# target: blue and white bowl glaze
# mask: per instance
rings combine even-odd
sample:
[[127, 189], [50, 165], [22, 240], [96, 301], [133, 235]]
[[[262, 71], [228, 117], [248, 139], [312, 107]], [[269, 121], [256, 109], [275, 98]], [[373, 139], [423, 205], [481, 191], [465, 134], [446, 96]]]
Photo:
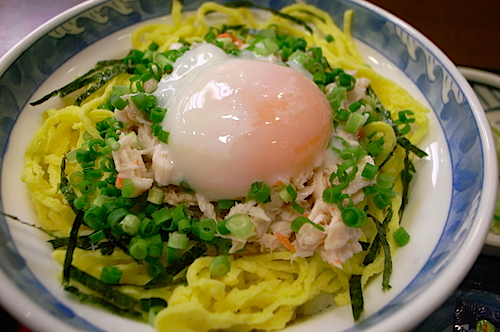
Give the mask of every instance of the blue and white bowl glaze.
[[[407, 24], [368, 2], [352, 0], [307, 1], [329, 12], [338, 25], [342, 27], [344, 10], [354, 9], [352, 33], [368, 63], [376, 70], [398, 82], [431, 109], [431, 126], [428, 136], [419, 145], [430, 154], [416, 165], [419, 171], [411, 193], [412, 200], [402, 221], [412, 234], [412, 241], [396, 253], [391, 291], [383, 293], [378, 280], [373, 280], [365, 292], [366, 310], [363, 320], [354, 325], [348, 307], [333, 308], [305, 321], [290, 326], [285, 331], [402, 331], [411, 328], [424, 319], [448, 297], [469, 270], [480, 251], [489, 229], [496, 198], [498, 178], [495, 150], [489, 126], [479, 102], [465, 79], [439, 49]], [[107, 59], [128, 52], [127, 37], [133, 25], [170, 14], [170, 1], [142, 0], [88, 1], [62, 14], [38, 29], [0, 60], [0, 153], [2, 160], [1, 194], [0, 209], [25, 221], [36, 223], [36, 216], [20, 177], [24, 149], [33, 132], [40, 124], [41, 113], [45, 107], [30, 107], [28, 103], [60, 86], [94, 65], [97, 60]], [[60, 268], [51, 257], [45, 234], [0, 215], [0, 301], [12, 314], [36, 331], [152, 331], [151, 326], [110, 315], [98, 309], [78, 304], [64, 293], [57, 278]], [[292, 0], [261, 0], [254, 3], [276, 9], [292, 4]], [[184, 11], [195, 10], [203, 1], [184, 0]]]

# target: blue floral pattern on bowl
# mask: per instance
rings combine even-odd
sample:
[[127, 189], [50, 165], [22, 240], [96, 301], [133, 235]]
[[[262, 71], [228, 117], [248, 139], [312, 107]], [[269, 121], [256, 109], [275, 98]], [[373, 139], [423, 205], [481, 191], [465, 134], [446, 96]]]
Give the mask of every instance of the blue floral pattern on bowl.
[[[356, 14], [352, 29], [353, 36], [386, 56], [413, 81], [427, 99], [438, 118], [448, 142], [453, 171], [453, 186], [451, 206], [444, 231], [428, 262], [406, 289], [381, 310], [347, 331], [360, 331], [369, 325], [380, 321], [417, 296], [419, 288], [428, 283], [445, 268], [464, 240], [471, 228], [483, 190], [484, 162], [483, 139], [469, 103], [445, 64], [441, 63], [432, 52], [412, 36], [405, 26], [390, 21], [384, 12], [375, 10], [366, 3], [348, 0], [328, 1], [315, 0], [310, 3], [331, 13], [335, 21], [341, 26], [343, 21], [342, 12], [352, 8]], [[0, 124], [2, 128], [0, 135], [0, 159], [4, 155], [11, 131], [19, 114], [38, 87], [61, 65], [81, 50], [102, 38], [127, 26], [168, 14], [170, 9], [170, 1], [143, 0], [139, 1], [123, 0], [114, 0], [97, 4], [57, 27], [39, 39], [13, 62], [0, 77]], [[58, 317], [77, 329], [92, 331], [101, 331], [95, 324], [77, 316], [49, 293], [26, 266], [11, 237], [4, 216], [0, 216], [0, 266], [14, 283], [50, 314]], [[275, 9], [291, 4], [292, 0], [264, 0], [253, 2]], [[184, 0], [185, 11], [196, 9], [203, 1], [198, 0]]]

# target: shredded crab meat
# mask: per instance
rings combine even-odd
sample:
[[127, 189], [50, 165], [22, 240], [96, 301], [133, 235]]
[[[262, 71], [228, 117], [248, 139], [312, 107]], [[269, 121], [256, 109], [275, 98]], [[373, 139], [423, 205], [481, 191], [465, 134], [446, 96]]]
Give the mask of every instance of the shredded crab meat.
[[120, 98], [128, 101], [128, 105], [122, 110], [115, 109], [114, 114], [116, 119], [122, 123], [126, 128], [139, 124], [144, 125], [151, 126], [152, 123], [144, 118], [143, 114], [135, 105], [131, 99], [131, 95], [125, 95]]

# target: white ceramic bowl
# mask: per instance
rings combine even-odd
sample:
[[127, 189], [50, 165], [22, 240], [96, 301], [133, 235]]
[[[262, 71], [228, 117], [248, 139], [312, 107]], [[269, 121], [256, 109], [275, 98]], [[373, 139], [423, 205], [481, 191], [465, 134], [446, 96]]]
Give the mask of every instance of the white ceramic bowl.
[[[301, 323], [290, 326], [285, 331], [404, 331], [418, 324], [447, 298], [467, 273], [480, 251], [489, 229], [494, 207], [498, 180], [496, 160], [490, 128], [480, 104], [466, 80], [440, 50], [414, 29], [392, 15], [364, 1], [347, 0], [315, 1], [309, 2], [330, 12], [337, 23], [342, 26], [342, 13], [349, 8], [355, 10], [352, 32], [365, 59], [374, 69], [396, 81], [431, 109], [429, 133], [419, 145], [430, 155], [417, 164], [418, 174], [411, 188], [411, 199], [402, 222], [413, 239], [396, 253], [390, 291], [382, 293], [380, 279], [373, 280], [365, 291], [365, 312], [363, 320], [354, 326], [349, 306], [332, 308]], [[25, 221], [36, 222], [36, 215], [29, 201], [28, 194], [20, 179], [23, 151], [33, 132], [40, 124], [40, 115], [45, 107], [58, 104], [57, 100], [35, 108], [25, 105], [89, 70], [96, 61], [124, 56], [130, 47], [128, 36], [134, 25], [150, 19], [160, 20], [169, 10], [169, 1], [129, 0], [87, 2], [64, 13], [40, 28], [0, 60], [0, 121], [2, 128], [0, 135], [0, 154], [2, 158], [2, 188], [1, 209]], [[99, 309], [77, 303], [62, 290], [57, 276], [61, 268], [51, 257], [51, 250], [43, 233], [0, 216], [0, 300], [13, 315], [36, 331], [153, 331], [150, 326], [111, 315]], [[293, 0], [262, 0], [255, 3], [276, 9], [291, 4]], [[186, 11], [197, 9], [202, 1], [184, 0]]]
[[[500, 75], [493, 73], [473, 68], [459, 67], [459, 70], [470, 83], [480, 102], [485, 112], [491, 126], [495, 130], [493, 134], [498, 153], [500, 146]], [[500, 235], [490, 231], [487, 236], [482, 253], [496, 256], [500, 256]], [[497, 202], [497, 209], [500, 208]]]

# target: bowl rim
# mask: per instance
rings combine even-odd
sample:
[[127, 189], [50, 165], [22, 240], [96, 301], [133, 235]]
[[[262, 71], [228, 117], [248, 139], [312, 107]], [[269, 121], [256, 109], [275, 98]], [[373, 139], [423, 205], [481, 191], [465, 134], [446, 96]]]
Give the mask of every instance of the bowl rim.
[[[483, 194], [478, 207], [475, 221], [470, 233], [464, 243], [457, 256], [437, 277], [435, 281], [424, 291], [435, 294], [440, 294], [438, 299], [429, 305], [428, 298], [424, 299], [420, 296], [412, 300], [412, 304], [400, 309], [398, 315], [391, 315], [390, 322], [377, 322], [375, 327], [380, 328], [384, 327], [388, 331], [394, 330], [394, 319], [400, 317], [408, 328], [413, 327], [423, 320], [422, 314], [427, 316], [446, 299], [443, 294], [450, 295], [469, 271], [480, 252], [482, 247], [476, 242], [486, 238], [489, 228], [480, 226], [490, 221], [493, 215], [493, 206], [492, 201], [497, 199]], [[341, 0], [361, 6], [389, 20], [409, 33], [441, 61], [446, 72], [456, 80], [470, 105], [479, 130], [484, 152], [484, 164], [483, 193], [488, 189], [496, 192], [497, 183], [487, 181], [490, 176], [498, 179], [498, 172], [496, 159], [491, 152], [495, 150], [490, 128], [486, 126], [487, 120], [478, 99], [464, 77], [457, 71], [449, 69], [457, 69], [443, 52], [426, 37], [407, 23], [392, 14], [386, 10], [364, 0]], [[49, 315], [30, 300], [29, 296], [16, 287], [8, 277], [0, 269], [0, 279], [4, 280], [0, 287], [0, 303], [4, 303], [4, 308], [17, 319], [34, 330], [41, 331], [53, 331], [55, 326], [71, 330], [69, 325], [53, 316]], [[45, 23], [24, 38], [0, 58], [0, 76], [25, 51], [40, 38], [69, 19], [101, 3], [106, 3], [110, 0], [87, 0], [68, 9]], [[11, 298], [22, 299], [22, 301], [10, 302]], [[420, 316], [415, 315], [415, 308], [419, 308]]]
[[[471, 67], [459, 66], [458, 68], [460, 72], [466, 79], [477, 83], [482, 84], [488, 85], [496, 88], [500, 90], [500, 75], [495, 73]], [[486, 245], [498, 248], [500, 248], [500, 235], [495, 234], [490, 231], [487, 235], [485, 242]]]

